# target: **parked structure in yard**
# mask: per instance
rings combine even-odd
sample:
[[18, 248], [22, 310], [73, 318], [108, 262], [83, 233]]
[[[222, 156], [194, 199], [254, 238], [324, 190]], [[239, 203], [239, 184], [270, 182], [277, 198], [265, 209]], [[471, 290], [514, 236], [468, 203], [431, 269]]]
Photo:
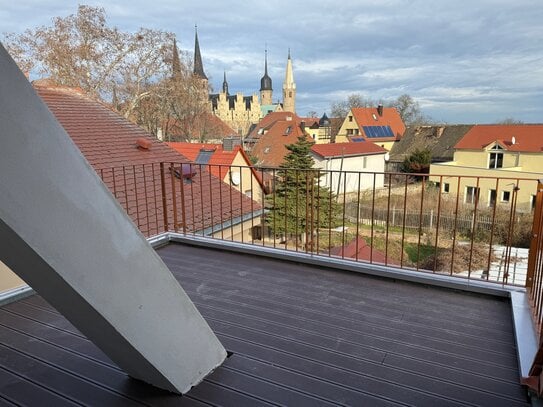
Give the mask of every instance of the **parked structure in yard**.
[[[439, 184], [443, 193], [455, 194], [458, 192], [462, 197], [464, 203], [473, 204], [477, 202], [480, 207], [508, 206], [514, 201], [517, 206], [529, 210], [534, 207], [536, 190], [533, 188], [534, 182], [521, 180], [503, 180], [498, 183], [495, 178], [524, 178], [532, 180], [537, 180], [543, 178], [543, 125], [474, 125], [454, 147], [454, 154], [453, 161], [432, 164], [430, 170], [430, 180]], [[458, 185], [458, 175], [465, 176]]]
[[386, 108], [381, 105], [375, 108], [371, 107], [351, 108], [344, 120], [340, 128], [336, 137], [336, 142], [340, 143], [349, 141], [354, 142], [360, 142], [363, 140], [372, 142], [390, 151], [395, 142], [399, 141], [405, 132], [405, 126], [398, 112], [395, 108]]
[[[359, 189], [364, 190], [370, 188], [382, 188], [384, 184], [384, 171], [386, 150], [378, 145], [368, 142], [361, 142], [357, 143], [347, 143], [317, 144], [312, 146], [311, 150], [313, 158], [315, 162], [314, 168], [324, 170], [321, 179], [321, 186], [329, 188], [337, 195], [347, 193], [357, 192]], [[365, 174], [364, 171], [372, 171]]]

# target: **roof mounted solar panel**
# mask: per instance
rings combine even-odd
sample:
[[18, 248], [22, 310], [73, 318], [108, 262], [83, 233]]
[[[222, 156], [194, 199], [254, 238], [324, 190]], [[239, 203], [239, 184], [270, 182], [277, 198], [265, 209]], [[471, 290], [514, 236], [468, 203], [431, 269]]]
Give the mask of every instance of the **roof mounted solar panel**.
[[196, 158], [195, 163], [200, 164], [208, 164], [209, 161], [213, 154], [215, 150], [210, 150], [202, 149]]

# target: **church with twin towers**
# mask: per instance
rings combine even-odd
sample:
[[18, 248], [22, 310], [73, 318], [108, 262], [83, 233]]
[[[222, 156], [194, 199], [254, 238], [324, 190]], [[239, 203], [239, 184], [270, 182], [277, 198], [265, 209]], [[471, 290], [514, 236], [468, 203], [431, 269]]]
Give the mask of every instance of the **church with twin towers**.
[[[222, 87], [220, 93], [209, 93], [209, 102], [212, 113], [218, 117], [239, 134], [243, 136], [247, 134], [252, 124], [258, 123], [262, 117], [271, 112], [284, 111], [295, 113], [296, 87], [294, 80], [291, 56], [289, 49], [285, 77], [282, 87], [282, 102], [273, 103], [273, 91], [272, 80], [268, 73], [267, 49], [264, 60], [264, 73], [260, 82], [260, 91], [249, 96], [239, 92], [231, 95], [225, 72]], [[209, 89], [208, 79], [205, 73], [202, 60], [197, 31], [195, 37], [194, 61], [193, 74], [203, 81], [203, 89]]]

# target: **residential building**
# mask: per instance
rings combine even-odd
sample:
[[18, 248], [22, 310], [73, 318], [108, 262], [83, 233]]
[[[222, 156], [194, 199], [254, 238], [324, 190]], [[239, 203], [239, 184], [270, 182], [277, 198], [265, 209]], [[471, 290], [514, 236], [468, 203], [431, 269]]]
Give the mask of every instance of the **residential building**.
[[405, 131], [405, 126], [398, 112], [395, 108], [387, 108], [380, 105], [375, 108], [369, 107], [352, 108], [345, 118], [340, 128], [336, 137], [336, 142], [340, 143], [349, 141], [356, 142], [363, 140], [372, 142], [390, 151], [395, 142], [400, 140]]
[[242, 192], [249, 197], [258, 202], [263, 202], [264, 190], [261, 174], [253, 167], [248, 156], [242, 148], [240, 139], [232, 138], [225, 138], [222, 144], [213, 144], [172, 142], [166, 144], [195, 163], [203, 165], [211, 174], [217, 177], [237, 190]]
[[350, 143], [317, 144], [312, 146], [311, 150], [313, 158], [315, 162], [314, 168], [320, 168], [326, 174], [322, 176], [321, 185], [330, 188], [336, 195], [355, 192], [359, 190], [383, 188], [384, 182], [384, 178], [385, 156], [387, 152], [385, 149], [373, 143], [362, 141], [364, 142]]
[[247, 148], [251, 155], [257, 159], [257, 166], [264, 167], [278, 167], [283, 161], [285, 156], [288, 152], [286, 146], [298, 142], [298, 137], [303, 136], [310, 140], [312, 140], [308, 133], [304, 121], [294, 113], [286, 112], [279, 112], [271, 113], [266, 116], [255, 126], [253, 126], [248, 136], [244, 141]]
[[334, 119], [329, 119], [325, 112], [320, 119], [316, 118], [303, 118], [302, 120], [305, 122], [306, 130], [312, 138], [316, 144], [324, 144], [333, 142], [334, 138], [333, 131], [333, 126], [332, 124]]
[[386, 165], [387, 172], [398, 172], [404, 160], [417, 150], [421, 151], [429, 149], [432, 163], [438, 163], [452, 161], [454, 154], [454, 147], [460, 140], [474, 125], [440, 125], [436, 126], [430, 125], [418, 125], [416, 126], [407, 126], [405, 133], [398, 142], [394, 143], [390, 151], [389, 159]]
[[[431, 181], [440, 183], [443, 192], [454, 195], [458, 191], [464, 203], [473, 204], [477, 201], [480, 207], [492, 207], [496, 204], [504, 206], [510, 206], [516, 198], [516, 205], [527, 210], [533, 208], [535, 201], [534, 181], [527, 181], [501, 180], [498, 186], [495, 179], [490, 179], [485, 177], [516, 178], [524, 178], [532, 180], [537, 180], [543, 178], [543, 125], [474, 125], [454, 147], [454, 156], [452, 161], [432, 164], [430, 169]], [[459, 185], [455, 176], [465, 176]]]

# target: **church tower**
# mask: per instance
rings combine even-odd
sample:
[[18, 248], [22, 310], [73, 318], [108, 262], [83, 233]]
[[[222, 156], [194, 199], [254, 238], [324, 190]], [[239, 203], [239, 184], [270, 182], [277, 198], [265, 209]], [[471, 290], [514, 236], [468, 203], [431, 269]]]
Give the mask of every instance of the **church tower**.
[[292, 62], [289, 48], [285, 80], [283, 84], [283, 110], [295, 113], [296, 84], [295, 84], [293, 75]]
[[261, 79], [260, 97], [260, 101], [261, 105], [272, 105], [272, 79], [268, 76], [267, 61], [267, 48], [265, 51], [265, 71], [264, 75]]
[[194, 63], [193, 74], [202, 81], [202, 87], [207, 93], [208, 89], [208, 79], [204, 72], [199, 43], [197, 31], [197, 26], [195, 26], [195, 44], [194, 59]]
[[227, 82], [226, 75], [226, 71], [224, 71], [224, 77], [222, 86], [222, 90], [224, 94], [229, 95], [228, 83]]

